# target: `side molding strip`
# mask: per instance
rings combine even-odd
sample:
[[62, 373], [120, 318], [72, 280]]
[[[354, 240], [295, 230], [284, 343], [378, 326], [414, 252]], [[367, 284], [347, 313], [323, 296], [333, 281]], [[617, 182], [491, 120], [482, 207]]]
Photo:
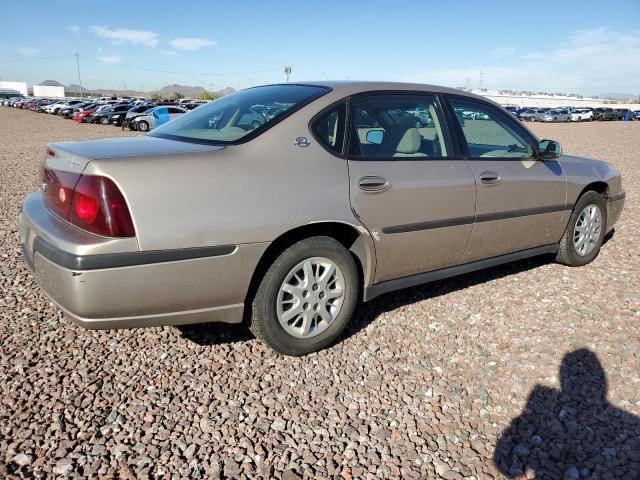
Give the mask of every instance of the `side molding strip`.
[[68, 269], [81, 271], [114, 268], [150, 264], [185, 260], [226, 255], [234, 253], [237, 249], [237, 245], [227, 245], [178, 249], [142, 251], [121, 253], [88, 255], [77, 255], [61, 250], [36, 236], [34, 240], [33, 251], [38, 253], [58, 265]]
[[441, 228], [461, 225], [513, 218], [525, 216], [565, 211], [573, 209], [573, 205], [568, 205], [562, 204], [542, 207], [515, 210], [493, 213], [482, 214], [475, 216], [469, 216], [408, 224], [392, 226], [383, 228], [382, 232], [386, 234], [404, 233], [437, 228]]
[[390, 292], [448, 278], [524, 259], [540, 255], [552, 253], [556, 253], [558, 249], [557, 244], [553, 244], [529, 249], [473, 262], [397, 279], [390, 280], [377, 284], [365, 288], [363, 301], [368, 301], [373, 299], [380, 295]]

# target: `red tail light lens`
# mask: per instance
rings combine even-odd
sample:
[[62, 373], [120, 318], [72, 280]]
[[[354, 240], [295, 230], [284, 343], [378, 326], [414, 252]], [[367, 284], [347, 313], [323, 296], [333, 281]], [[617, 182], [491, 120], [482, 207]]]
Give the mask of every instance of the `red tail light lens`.
[[72, 224], [96, 234], [111, 237], [128, 237], [136, 235], [128, 207], [118, 187], [109, 178], [96, 176], [82, 176], [75, 187], [71, 217]]
[[129, 210], [122, 194], [113, 181], [105, 177], [73, 174], [53, 170], [45, 169], [44, 178], [46, 186], [45, 194], [45, 200], [50, 209], [56, 214], [72, 224], [82, 229], [98, 235], [110, 237], [127, 237], [136, 236]]
[[79, 174], [44, 169], [44, 178], [45, 188], [44, 192], [45, 200], [50, 209], [57, 215], [66, 220], [70, 218], [72, 198], [74, 188], [80, 177]]

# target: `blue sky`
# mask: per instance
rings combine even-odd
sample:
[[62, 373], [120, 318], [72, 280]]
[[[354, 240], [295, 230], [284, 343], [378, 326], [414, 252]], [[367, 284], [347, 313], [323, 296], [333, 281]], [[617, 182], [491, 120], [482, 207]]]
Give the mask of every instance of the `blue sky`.
[[[593, 94], [615, 92], [640, 93], [640, 0], [575, 1], [467, 1], [447, 2], [425, 1], [303, 1], [159, 2], [106, 2], [32, 1], [22, 21], [3, 21], [0, 31], [0, 79], [36, 83], [49, 78], [65, 83], [78, 83], [74, 53], [79, 52], [83, 85], [89, 88], [123, 88], [150, 90], [173, 83], [216, 89], [284, 81], [283, 66], [292, 65], [292, 80], [353, 79], [411, 81], [478, 88], [482, 73], [482, 85], [491, 89], [507, 88]], [[0, 0], [1, 10], [16, 3]]]

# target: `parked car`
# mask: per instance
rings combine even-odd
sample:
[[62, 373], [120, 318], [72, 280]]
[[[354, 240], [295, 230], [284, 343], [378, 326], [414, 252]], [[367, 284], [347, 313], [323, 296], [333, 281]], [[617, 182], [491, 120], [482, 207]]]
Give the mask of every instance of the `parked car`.
[[593, 113], [592, 109], [586, 108], [580, 109], [574, 109], [571, 114], [571, 121], [578, 122], [585, 121], [589, 121], [593, 120]]
[[146, 112], [154, 107], [154, 105], [150, 103], [142, 104], [135, 105], [127, 111], [123, 120], [122, 125], [126, 128], [134, 129], [132, 122], [135, 117], [143, 115]]
[[533, 108], [531, 108], [523, 111], [518, 114], [518, 118], [521, 120], [526, 121], [534, 121], [538, 113], [537, 109]]
[[617, 119], [620, 120], [635, 120], [635, 115], [633, 111], [627, 108], [620, 108], [616, 110], [617, 112]]
[[145, 132], [176, 118], [186, 113], [186, 110], [176, 106], [157, 106], [147, 111], [143, 114], [130, 119], [129, 124], [132, 129]]
[[505, 109], [512, 115], [517, 117], [518, 107], [514, 106], [506, 106]]
[[112, 123], [120, 126], [121, 119], [125, 117], [127, 111], [133, 106], [130, 104], [116, 104], [109, 107], [101, 111], [96, 111], [91, 117], [91, 123], [99, 123], [105, 125]]
[[63, 99], [52, 103], [46, 106], [44, 109], [46, 113], [54, 114], [58, 114], [60, 109], [74, 105], [83, 102], [80, 100], [70, 100], [68, 101]]
[[640, 110], [636, 110], [633, 112], [636, 120], [639, 120], [640, 118]]
[[561, 109], [552, 109], [542, 114], [538, 119], [539, 121], [546, 122], [569, 122], [571, 119], [571, 115], [569, 111], [565, 109], [559, 110]]
[[606, 107], [600, 107], [593, 110], [593, 120], [603, 121], [618, 120], [618, 112], [612, 108]]
[[[146, 136], [48, 144], [44, 164], [43, 190], [24, 199], [18, 226], [25, 260], [41, 287], [66, 314], [86, 328], [120, 328], [218, 321], [237, 324], [246, 316], [253, 333], [277, 352], [298, 356], [329, 346], [347, 326], [360, 300], [368, 301], [384, 293], [536, 255], [553, 254], [558, 262], [578, 267], [596, 258], [605, 236], [619, 218], [625, 199], [619, 171], [605, 162], [565, 155], [557, 141], [541, 140], [498, 105], [482, 97], [452, 89], [410, 84], [362, 82], [258, 86], [221, 98], [160, 126]], [[434, 128], [419, 128], [394, 121], [391, 110], [424, 110], [431, 112]], [[256, 128], [238, 123], [258, 105], [278, 105], [285, 110]], [[454, 110], [481, 112], [489, 120], [460, 124]]]
[[78, 111], [73, 114], [73, 119], [76, 123], [80, 123], [89, 122], [89, 118], [96, 112], [97, 108], [97, 107], [94, 106], [93, 108], [89, 108], [81, 110]]
[[86, 102], [76, 103], [76, 104], [63, 107], [58, 110], [58, 115], [63, 117], [66, 118], [71, 118], [73, 115], [74, 111], [85, 106], [89, 106], [92, 103], [84, 101]]

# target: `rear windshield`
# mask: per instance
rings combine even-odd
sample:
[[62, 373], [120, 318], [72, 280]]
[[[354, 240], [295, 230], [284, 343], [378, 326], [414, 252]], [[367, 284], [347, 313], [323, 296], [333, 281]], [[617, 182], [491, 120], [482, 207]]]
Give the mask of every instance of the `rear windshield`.
[[291, 113], [330, 91], [327, 87], [304, 85], [273, 85], [244, 90], [221, 98], [191, 111], [157, 128], [148, 135], [163, 138], [200, 143], [225, 144], [240, 143], [258, 135]]

